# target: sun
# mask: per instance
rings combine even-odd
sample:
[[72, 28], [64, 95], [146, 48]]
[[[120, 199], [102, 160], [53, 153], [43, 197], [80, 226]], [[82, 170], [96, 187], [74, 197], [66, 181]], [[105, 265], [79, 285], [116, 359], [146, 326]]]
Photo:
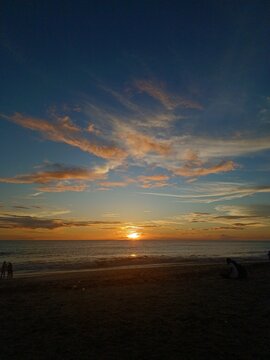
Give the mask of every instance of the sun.
[[139, 239], [140, 238], [140, 234], [136, 232], [131, 232], [133, 233], [129, 233], [127, 236], [129, 239], [134, 240]]

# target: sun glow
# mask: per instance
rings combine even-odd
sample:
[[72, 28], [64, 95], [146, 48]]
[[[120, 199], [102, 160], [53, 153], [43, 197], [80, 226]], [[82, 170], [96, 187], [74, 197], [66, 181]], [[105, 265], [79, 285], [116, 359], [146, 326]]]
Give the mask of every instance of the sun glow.
[[140, 238], [140, 234], [136, 232], [131, 232], [133, 233], [129, 233], [127, 236], [129, 240], [130, 239], [135, 240]]

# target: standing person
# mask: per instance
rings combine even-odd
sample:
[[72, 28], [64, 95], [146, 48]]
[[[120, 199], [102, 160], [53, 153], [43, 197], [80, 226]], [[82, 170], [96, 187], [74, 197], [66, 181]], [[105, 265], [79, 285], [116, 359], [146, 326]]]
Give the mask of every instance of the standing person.
[[5, 278], [7, 269], [7, 265], [6, 261], [4, 261], [1, 268], [1, 279], [4, 278]]
[[268, 258], [270, 261], [270, 251], [268, 251]]
[[12, 279], [13, 277], [13, 266], [11, 262], [10, 261], [7, 265], [7, 278]]

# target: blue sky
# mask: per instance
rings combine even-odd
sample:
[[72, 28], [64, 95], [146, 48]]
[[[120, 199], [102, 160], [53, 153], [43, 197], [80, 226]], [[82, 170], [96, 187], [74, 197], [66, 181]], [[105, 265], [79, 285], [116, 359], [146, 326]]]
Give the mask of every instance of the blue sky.
[[269, 239], [269, 195], [270, 102], [269, 79], [270, 30], [269, 23], [270, 4], [266, 1], [182, 1], [113, 2], [61, 1], [13, 1], [3, 3], [1, 18], [0, 58], [2, 91], [0, 103], [1, 168], [0, 173], [0, 239], [125, 239], [132, 232], [137, 232], [142, 239]]

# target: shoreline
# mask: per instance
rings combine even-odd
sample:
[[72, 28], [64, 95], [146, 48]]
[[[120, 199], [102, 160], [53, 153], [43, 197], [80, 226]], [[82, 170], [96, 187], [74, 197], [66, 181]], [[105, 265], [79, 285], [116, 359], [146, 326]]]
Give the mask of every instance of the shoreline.
[[[185, 269], [215, 267], [226, 267], [223, 257], [221, 262], [217, 258], [213, 258], [206, 261], [199, 260], [195, 261], [194, 260], [190, 261], [189, 260], [183, 261], [173, 262], [175, 261], [159, 262], [155, 263], [155, 262], [124, 265], [102, 266], [89, 267], [85, 267], [74, 269], [60, 269], [28, 271], [18, 271], [14, 273], [13, 279], [36, 278], [43, 278], [57, 276], [59, 275], [68, 276], [68, 274], [78, 274], [97, 273], [106, 271], [123, 270], [149, 269], [160, 268], [180, 268]], [[269, 260], [263, 259], [240, 259], [236, 259], [243, 264], [248, 267], [254, 265], [263, 265], [269, 263]], [[2, 279], [3, 282], [8, 279]]]

